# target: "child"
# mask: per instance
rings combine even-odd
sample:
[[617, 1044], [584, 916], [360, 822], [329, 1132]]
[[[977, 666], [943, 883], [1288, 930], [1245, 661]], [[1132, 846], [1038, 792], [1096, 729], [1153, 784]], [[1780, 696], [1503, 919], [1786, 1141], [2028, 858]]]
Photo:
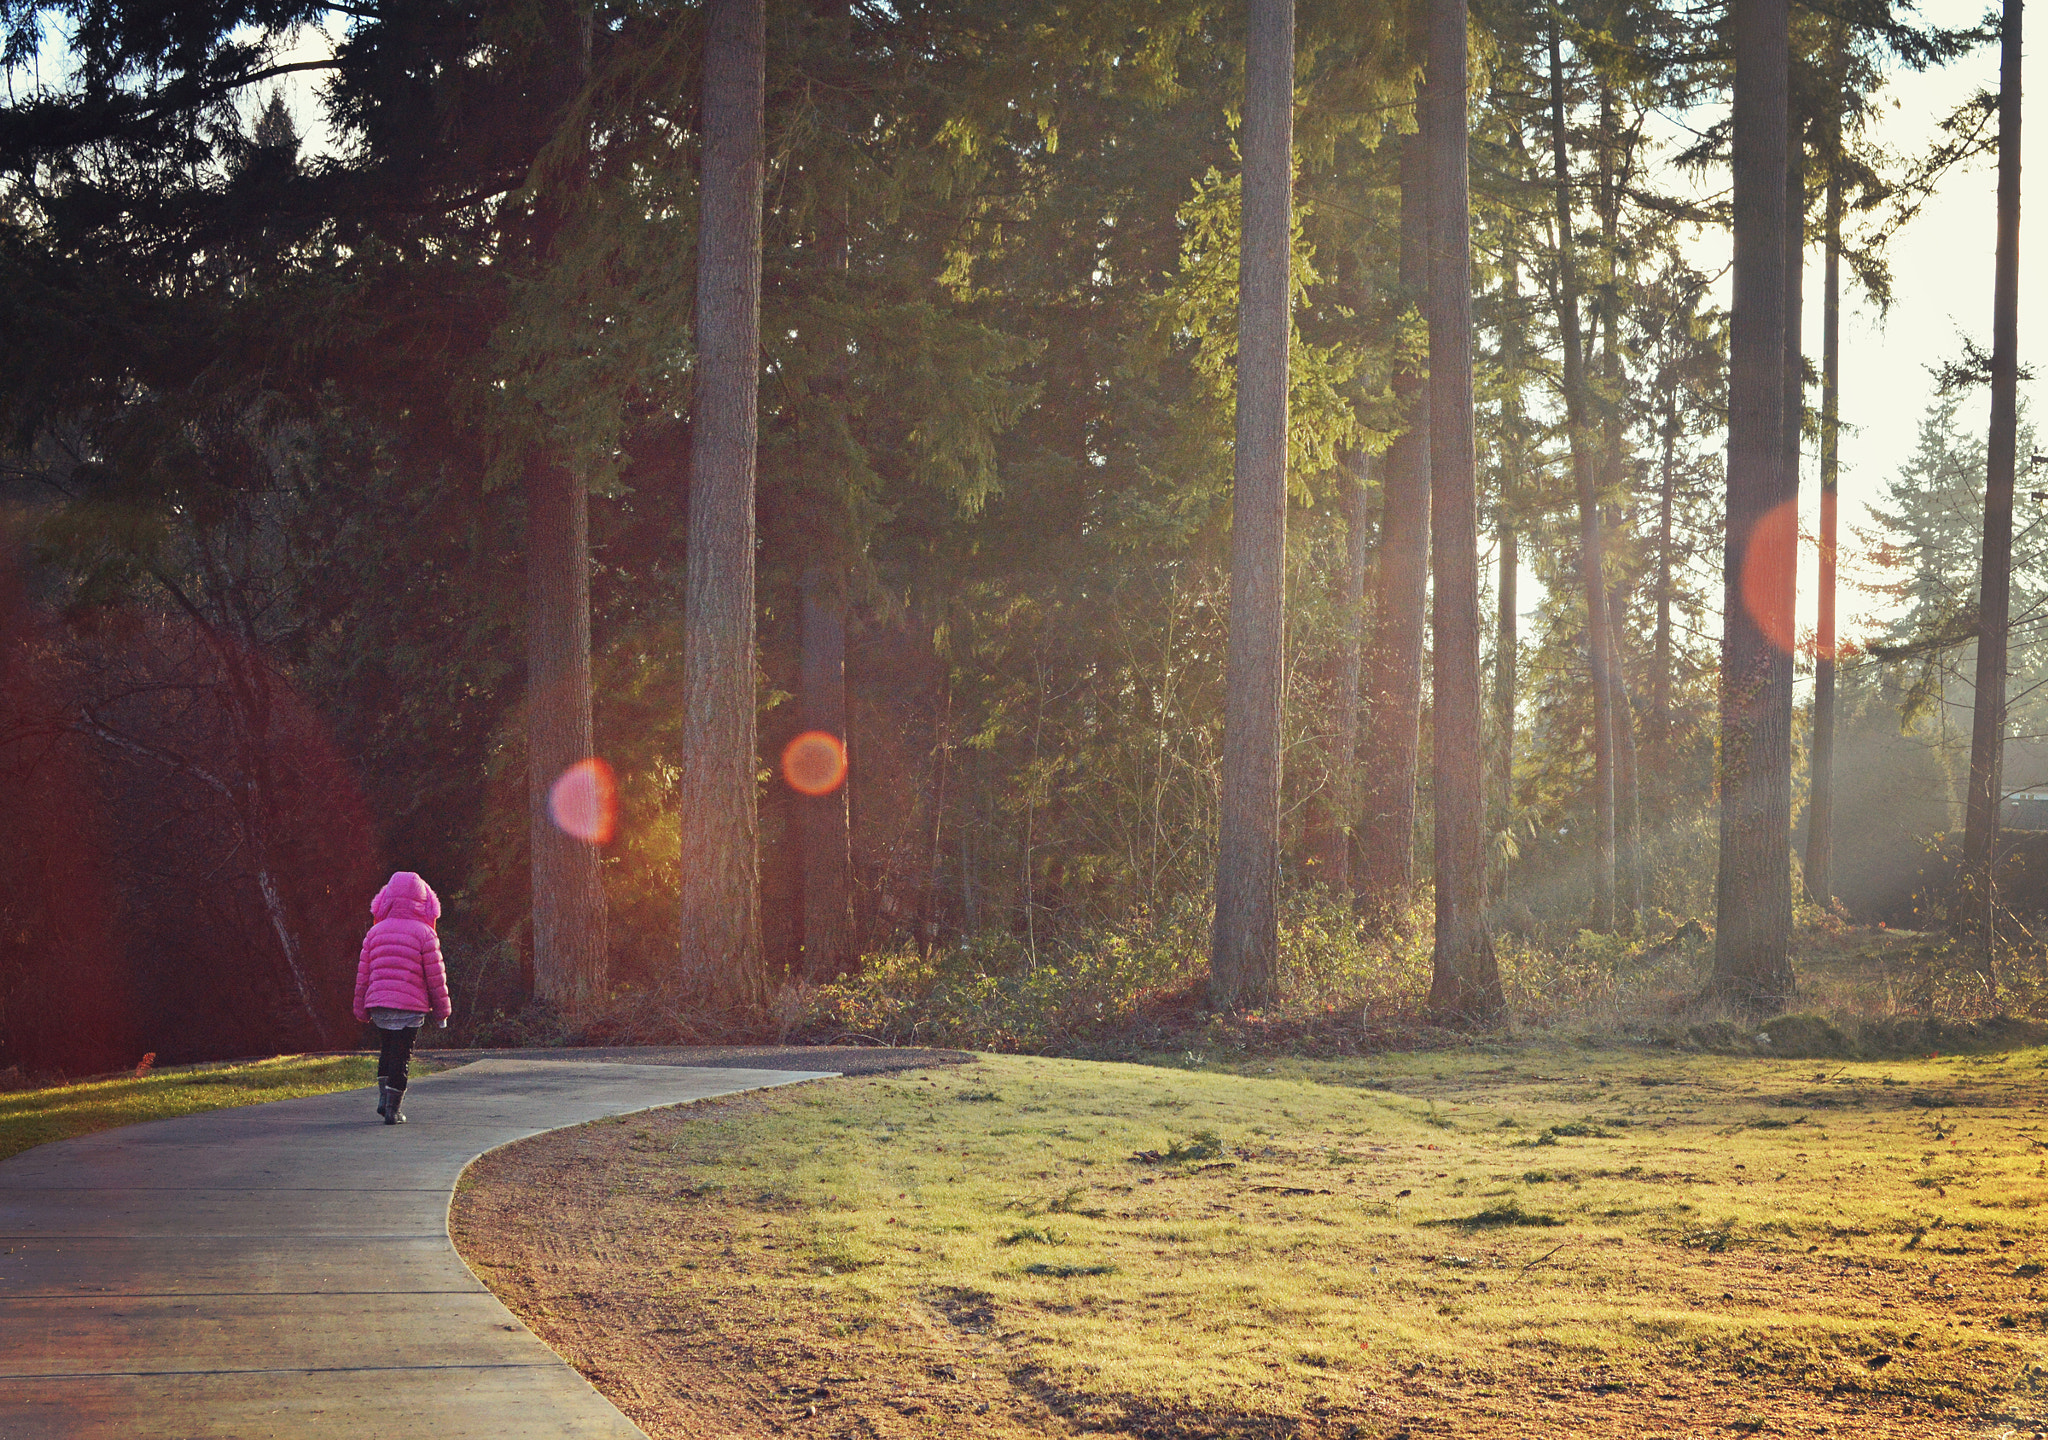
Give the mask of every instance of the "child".
[[395, 872], [371, 903], [374, 923], [363, 942], [355, 987], [354, 1014], [358, 1021], [373, 1023], [381, 1032], [378, 1112], [388, 1126], [405, 1122], [400, 1107], [408, 1081], [408, 1064], [415, 1037], [430, 1009], [440, 1027], [446, 1028], [451, 1010], [444, 966], [434, 925], [442, 910], [437, 896], [422, 878], [413, 872]]

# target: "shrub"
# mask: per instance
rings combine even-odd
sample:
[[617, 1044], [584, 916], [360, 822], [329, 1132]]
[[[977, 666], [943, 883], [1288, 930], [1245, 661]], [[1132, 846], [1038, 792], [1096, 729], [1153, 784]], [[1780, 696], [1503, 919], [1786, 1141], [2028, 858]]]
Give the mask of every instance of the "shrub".
[[904, 949], [869, 957], [858, 974], [813, 993], [811, 1011], [795, 1032], [806, 1040], [951, 1045], [1006, 1051], [1119, 1052], [1183, 1047], [1256, 1048], [1361, 1024], [1410, 1024], [1429, 983], [1429, 928], [1412, 913], [1380, 934], [1369, 933], [1344, 901], [1316, 888], [1284, 896], [1279, 954], [1282, 1000], [1268, 1010], [1244, 1017], [1213, 1017], [1204, 1008], [1210, 922], [1208, 905], [1185, 901], [1125, 924], [1097, 928], [1034, 950], [1016, 935], [987, 934], [927, 953]]

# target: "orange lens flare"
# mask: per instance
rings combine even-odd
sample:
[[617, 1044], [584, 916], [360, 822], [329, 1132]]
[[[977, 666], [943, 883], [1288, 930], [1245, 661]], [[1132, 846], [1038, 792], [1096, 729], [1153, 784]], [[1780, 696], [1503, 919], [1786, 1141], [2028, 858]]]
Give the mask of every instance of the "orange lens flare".
[[1772, 508], [1757, 520], [1746, 541], [1741, 564], [1741, 594], [1746, 612], [1765, 640], [1783, 652], [1792, 653], [1796, 643], [1795, 612], [1798, 523], [1797, 501], [1786, 501]]
[[842, 741], [828, 732], [812, 731], [797, 736], [785, 747], [782, 757], [783, 775], [790, 787], [807, 796], [818, 797], [832, 793], [844, 783], [848, 770], [848, 757]]
[[573, 764], [554, 782], [549, 795], [549, 813], [557, 827], [572, 837], [594, 845], [610, 842], [615, 830], [617, 814], [617, 792], [613, 769], [600, 758], [593, 757]]

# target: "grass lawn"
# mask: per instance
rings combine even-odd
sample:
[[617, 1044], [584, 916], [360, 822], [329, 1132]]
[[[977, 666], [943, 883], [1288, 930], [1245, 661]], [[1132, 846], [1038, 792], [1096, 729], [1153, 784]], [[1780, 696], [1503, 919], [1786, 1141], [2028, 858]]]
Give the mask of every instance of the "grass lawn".
[[452, 1212], [459, 1248], [497, 1292], [652, 1435], [982, 1435], [1307, 1436], [1820, 1434], [1901, 1437], [2032, 1434], [2047, 1413], [2048, 1075], [2041, 1051], [1890, 1062], [1777, 1061], [1530, 1045], [1333, 1061], [1281, 1060], [1250, 1075], [1004, 1056], [949, 1070], [832, 1082], [620, 1119], [522, 1142], [472, 1166]]
[[135, 1077], [105, 1078], [52, 1087], [0, 1093], [0, 1160], [39, 1144], [131, 1124], [218, 1109], [331, 1092], [375, 1083], [376, 1055], [282, 1056], [259, 1061], [170, 1067]]

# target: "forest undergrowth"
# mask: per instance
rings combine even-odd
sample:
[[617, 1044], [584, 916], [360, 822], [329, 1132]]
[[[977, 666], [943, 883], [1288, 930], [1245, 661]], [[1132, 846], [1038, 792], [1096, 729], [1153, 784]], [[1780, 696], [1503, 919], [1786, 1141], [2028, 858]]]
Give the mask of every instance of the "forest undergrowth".
[[1789, 1014], [1760, 1025], [1733, 1014], [1706, 994], [1714, 941], [1702, 923], [1654, 911], [1625, 934], [1506, 924], [1494, 937], [1508, 1013], [1492, 1030], [1444, 1029], [1424, 1012], [1432, 962], [1428, 895], [1382, 925], [1363, 924], [1345, 905], [1311, 891], [1290, 896], [1281, 931], [1281, 996], [1275, 1004], [1242, 1014], [1219, 1014], [1206, 1004], [1209, 912], [1193, 904], [1040, 944], [1004, 931], [925, 949], [906, 947], [867, 957], [856, 973], [828, 986], [785, 985], [766, 1012], [718, 1015], [676, 993], [626, 988], [574, 1027], [546, 1007], [500, 1008], [458, 1022], [439, 1042], [453, 1046], [781, 1043], [912, 1045], [1104, 1059], [1292, 1054], [1334, 1056], [1461, 1046], [1481, 1037], [1600, 1036], [1720, 1053], [1851, 1058], [2006, 1046], [2047, 1032], [2048, 950], [2007, 948], [1989, 963], [1943, 933], [1855, 925], [1809, 905], [1800, 914], [1793, 957], [1800, 987]]

